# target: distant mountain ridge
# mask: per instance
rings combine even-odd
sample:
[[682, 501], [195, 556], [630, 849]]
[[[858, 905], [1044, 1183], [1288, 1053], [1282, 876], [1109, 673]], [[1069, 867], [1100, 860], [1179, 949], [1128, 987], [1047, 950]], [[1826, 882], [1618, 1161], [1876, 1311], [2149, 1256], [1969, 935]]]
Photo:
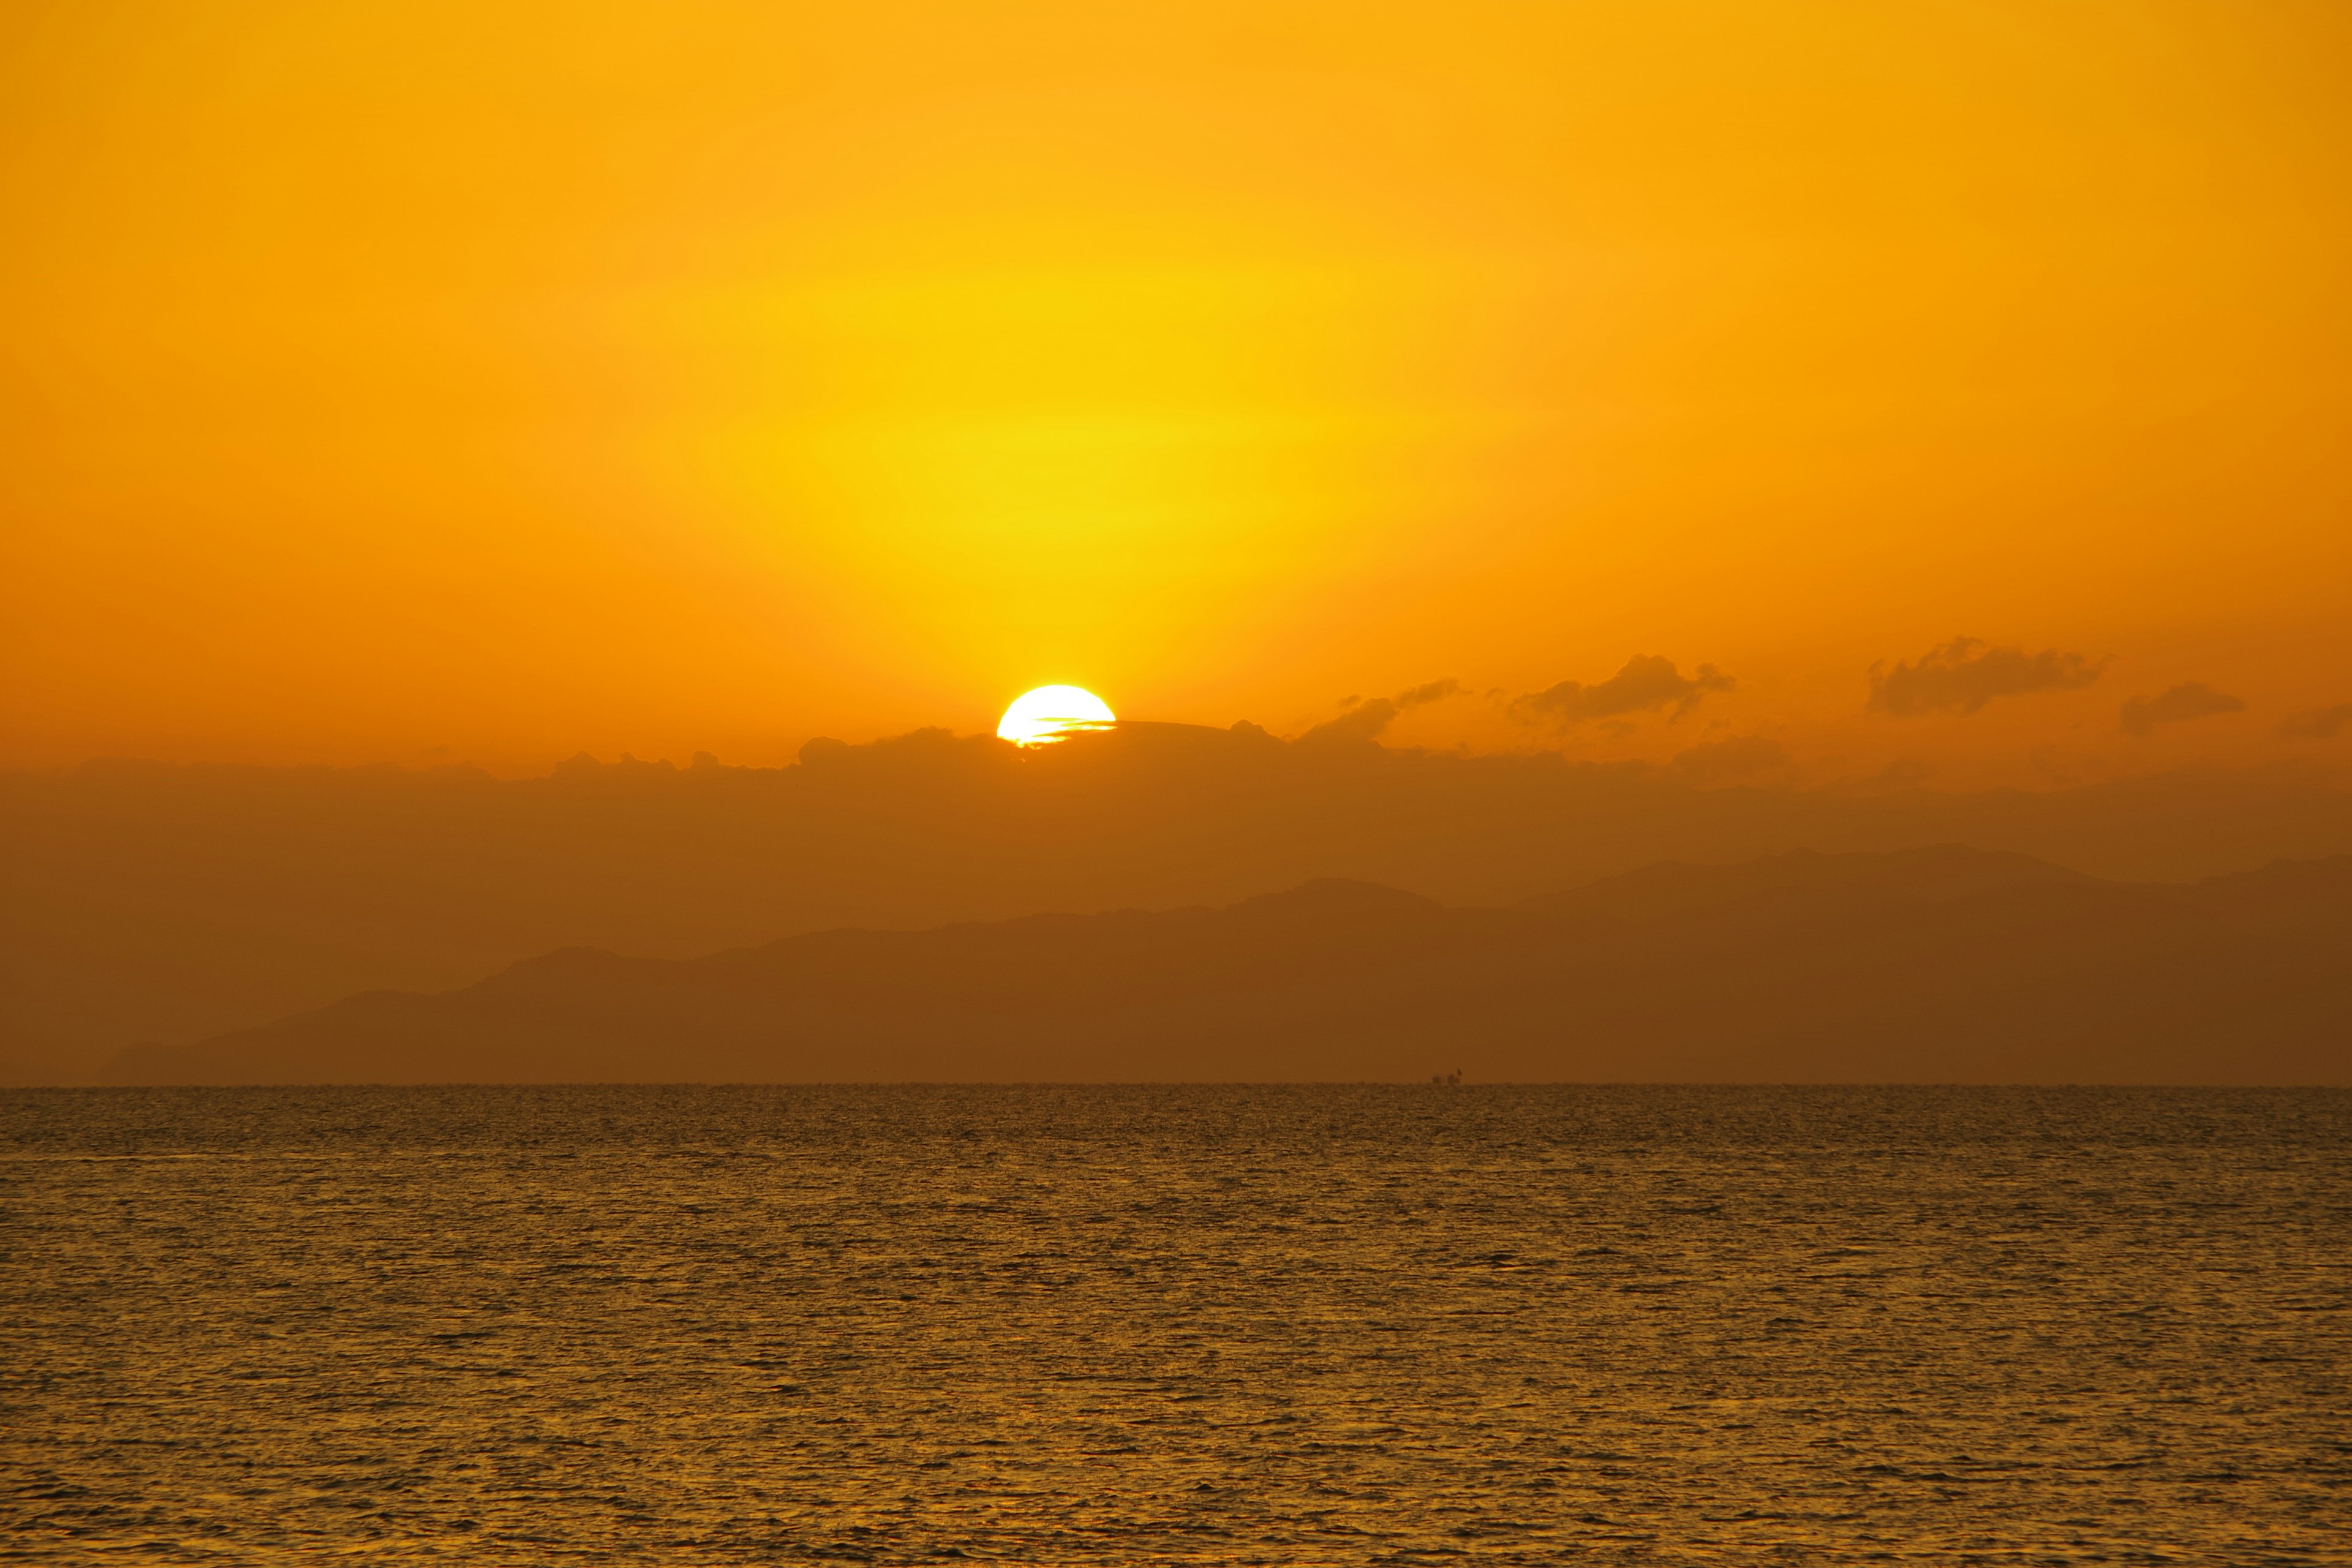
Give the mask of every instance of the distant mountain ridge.
[[1793, 852], [1723, 867], [1663, 863], [1504, 908], [1455, 908], [1380, 884], [1324, 879], [1223, 908], [1039, 916], [907, 931], [830, 930], [688, 961], [639, 958], [574, 947], [528, 959], [471, 987], [434, 994], [380, 991], [184, 1047], [132, 1047], [106, 1070], [108, 1083], [1188, 1080], [1411, 1079], [1460, 1068], [1474, 1080], [2352, 1083], [2352, 856], [2287, 863], [2189, 885], [2116, 884], [2021, 856], [1947, 846], [1885, 854]]
[[856, 744], [814, 742], [781, 768], [576, 759], [543, 777], [497, 778], [467, 768], [267, 768], [98, 761], [62, 770], [0, 770], [0, 1083], [87, 1082], [128, 1042], [206, 1040], [376, 988], [436, 993], [468, 984], [524, 955], [575, 945], [682, 959], [844, 925], [908, 929], [1048, 910], [1220, 905], [1315, 878], [1341, 875], [1417, 890], [1454, 906], [1496, 906], [1667, 859], [1724, 864], [1794, 848], [1869, 853], [1953, 842], [2033, 856], [2110, 879], [2179, 882], [2269, 862], [2352, 853], [2352, 775], [2336, 764], [2174, 770], [2035, 790], [1932, 786], [1909, 771], [1808, 784], [1778, 774], [1700, 779], [1673, 768], [1575, 760], [1556, 752], [1454, 753], [1334, 737], [1285, 742], [1256, 728], [1129, 723], [1035, 751], [930, 729]]
[[1523, 900], [1518, 908], [1546, 913], [1602, 912], [1631, 921], [1787, 892], [1862, 889], [1937, 901], [1979, 891], [2036, 884], [2088, 885], [2098, 880], [2026, 855], [1979, 850], [1947, 845], [1892, 853], [1832, 855], [1802, 849], [1728, 865], [1696, 865], [1668, 859], [1561, 892]]

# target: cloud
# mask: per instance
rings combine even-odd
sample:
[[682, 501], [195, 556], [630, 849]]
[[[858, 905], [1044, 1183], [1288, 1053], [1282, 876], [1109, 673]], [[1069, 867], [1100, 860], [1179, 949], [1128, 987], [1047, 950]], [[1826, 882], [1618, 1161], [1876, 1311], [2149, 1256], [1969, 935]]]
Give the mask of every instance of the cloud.
[[1451, 677], [1407, 689], [1391, 699], [1400, 711], [1438, 700], [1457, 694], [1461, 689], [1459, 682]]
[[2279, 733], [2291, 738], [2332, 739], [2352, 722], [2352, 701], [2323, 709], [2311, 710], [2291, 715], [2279, 725]]
[[2097, 679], [2108, 660], [2090, 661], [2081, 655], [2051, 649], [2030, 655], [2021, 647], [1991, 647], [1980, 639], [1958, 637], [1911, 662], [1898, 662], [1890, 669], [1876, 662], [1870, 668], [1868, 710], [1896, 716], [1915, 716], [1936, 712], [1974, 713], [1994, 698], [2085, 687]]
[[2236, 697], [2216, 691], [2200, 682], [2184, 682], [2151, 698], [2135, 697], [2122, 703], [2119, 724], [2125, 732], [2137, 736], [2147, 736], [2158, 726], [2245, 710], [2246, 704]]
[[1678, 753], [1667, 766], [1673, 774], [1695, 784], [1706, 784], [1751, 775], [1785, 765], [1790, 759], [1781, 745], [1763, 736], [1744, 736], [1703, 742]]
[[1711, 665], [1700, 664], [1690, 678], [1681, 675], [1674, 662], [1661, 656], [1636, 655], [1609, 679], [1591, 685], [1569, 679], [1543, 691], [1523, 695], [1507, 705], [1511, 715], [1524, 721], [1548, 723], [1562, 727], [1672, 706], [1672, 717], [1679, 719], [1708, 693], [1733, 689], [1737, 681]]
[[1350, 706], [1339, 717], [1307, 731], [1298, 738], [1301, 742], [1331, 743], [1370, 743], [1402, 712], [1457, 694], [1461, 689], [1457, 680], [1449, 678], [1412, 688], [1394, 695], [1360, 701], [1349, 698]]

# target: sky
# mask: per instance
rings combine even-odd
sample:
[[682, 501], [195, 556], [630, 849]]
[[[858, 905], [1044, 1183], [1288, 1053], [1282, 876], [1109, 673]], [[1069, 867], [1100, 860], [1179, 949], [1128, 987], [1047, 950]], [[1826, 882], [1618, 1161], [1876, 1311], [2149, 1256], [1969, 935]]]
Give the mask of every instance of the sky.
[[255, 763], [458, 763], [529, 774], [572, 753], [784, 763], [811, 737], [983, 731], [1028, 687], [1081, 684], [1131, 718], [1299, 731], [1341, 721], [1393, 743], [1680, 763], [1692, 776], [2060, 784], [2203, 763], [2352, 762], [2352, 12], [2336, 4], [1225, 4], [120, 5], [22, 0], [0, 26], [0, 765], [54, 766], [97, 756]]

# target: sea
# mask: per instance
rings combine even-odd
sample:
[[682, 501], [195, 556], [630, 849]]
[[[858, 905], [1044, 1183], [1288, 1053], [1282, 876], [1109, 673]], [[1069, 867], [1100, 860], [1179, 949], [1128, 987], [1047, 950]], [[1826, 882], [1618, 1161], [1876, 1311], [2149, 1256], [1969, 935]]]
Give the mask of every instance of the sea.
[[1293, 1087], [628, 1087], [24, 1090], [0, 1092], [0, 1561], [49, 1563], [2229, 1564], [2352, 1563], [2352, 1090], [1424, 1086]]

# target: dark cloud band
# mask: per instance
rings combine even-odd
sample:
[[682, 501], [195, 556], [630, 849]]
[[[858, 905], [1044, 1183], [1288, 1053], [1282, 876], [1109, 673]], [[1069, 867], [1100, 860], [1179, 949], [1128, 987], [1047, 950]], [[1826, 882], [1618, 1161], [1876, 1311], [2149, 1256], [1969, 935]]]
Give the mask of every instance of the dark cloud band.
[[1524, 721], [1567, 727], [1586, 722], [1671, 708], [1673, 717], [1680, 718], [1707, 695], [1733, 689], [1738, 682], [1710, 664], [1700, 664], [1688, 678], [1681, 674], [1673, 661], [1659, 655], [1636, 655], [1608, 679], [1591, 684], [1567, 679], [1548, 689], [1518, 697], [1508, 705], [1508, 712]]
[[1992, 647], [1979, 638], [1958, 637], [1912, 661], [1870, 667], [1868, 711], [1906, 718], [1938, 713], [1974, 714], [1996, 698], [2086, 687], [2097, 679], [2107, 662], [2051, 648], [2029, 655], [2022, 647]]

